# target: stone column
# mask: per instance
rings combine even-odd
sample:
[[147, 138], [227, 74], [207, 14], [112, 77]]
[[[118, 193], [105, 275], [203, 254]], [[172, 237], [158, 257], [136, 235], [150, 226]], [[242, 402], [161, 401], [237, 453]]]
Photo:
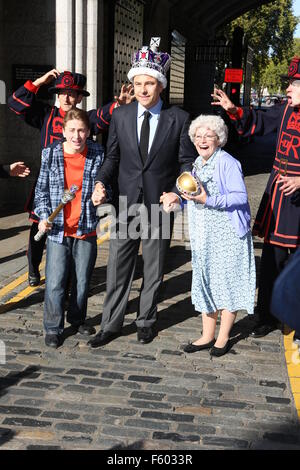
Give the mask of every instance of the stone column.
[[87, 0], [87, 33], [86, 56], [86, 65], [87, 85], [87, 89], [90, 93], [90, 95], [86, 100], [87, 109], [92, 109], [97, 107], [97, 72], [98, 74], [97, 65], [97, 60], [98, 56], [97, 51], [98, 25], [98, 0]]
[[69, 70], [86, 75], [87, 79], [86, 89], [90, 92], [90, 97], [84, 99], [79, 107], [86, 109], [91, 109], [97, 106], [97, 48], [98, 26], [98, 0], [56, 0], [56, 58], [56, 66], [59, 71]]
[[3, 36], [3, 31], [4, 27], [3, 12], [4, 7], [3, 4], [3, 0], [0, 0], [0, 105], [2, 105], [6, 104], [6, 87], [4, 74], [2, 73], [5, 69], [4, 62], [4, 57]]
[[74, 69], [75, 62], [74, 49], [74, 17], [73, 0], [56, 0], [56, 67], [59, 71], [70, 70], [70, 71]]
[[76, 72], [80, 73], [84, 73], [84, 68], [85, 70], [84, 63], [84, 23], [84, 6], [85, 0], [76, 0], [75, 9], [75, 64]]

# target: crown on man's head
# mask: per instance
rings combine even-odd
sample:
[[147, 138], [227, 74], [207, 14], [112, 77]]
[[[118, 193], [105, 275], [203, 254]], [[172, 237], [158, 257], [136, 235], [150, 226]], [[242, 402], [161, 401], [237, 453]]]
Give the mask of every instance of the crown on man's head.
[[133, 81], [134, 76], [143, 74], [152, 76], [162, 83], [164, 89], [167, 85], [166, 75], [170, 67], [171, 61], [170, 55], [166, 52], [159, 52], [158, 49], [160, 42], [160, 37], [152, 37], [150, 42], [150, 46], [144, 46], [133, 54], [131, 62], [132, 66], [128, 74], [128, 80]]

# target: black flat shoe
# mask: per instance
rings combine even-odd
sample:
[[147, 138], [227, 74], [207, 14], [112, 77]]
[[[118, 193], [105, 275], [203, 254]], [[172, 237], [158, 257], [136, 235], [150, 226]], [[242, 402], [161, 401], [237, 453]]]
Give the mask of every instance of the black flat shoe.
[[211, 356], [220, 357], [224, 355], [229, 351], [230, 347], [230, 341], [229, 339], [223, 348], [220, 348], [213, 346], [210, 352], [210, 354]]
[[203, 350], [208, 349], [213, 347], [215, 342], [215, 339], [214, 339], [208, 343], [197, 345], [190, 343], [183, 348], [184, 352], [188, 353], [192, 353]]
[[145, 344], [150, 343], [154, 338], [154, 333], [151, 327], [138, 327], [137, 330], [137, 339], [140, 343]]
[[107, 344], [119, 336], [120, 336], [120, 332], [113, 332], [109, 331], [103, 332], [105, 331], [100, 331], [96, 336], [87, 343], [91, 348], [96, 348]]

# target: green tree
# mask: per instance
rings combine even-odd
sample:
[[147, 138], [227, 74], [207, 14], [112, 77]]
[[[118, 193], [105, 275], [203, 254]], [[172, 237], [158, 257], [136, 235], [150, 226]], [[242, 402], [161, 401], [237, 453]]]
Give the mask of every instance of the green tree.
[[300, 56], [300, 38], [294, 38], [294, 55]]
[[[273, 89], [282, 87], [282, 82], [276, 68], [285, 67], [284, 74], [287, 70], [287, 63], [294, 54], [294, 44], [293, 35], [299, 19], [294, 15], [292, 10], [293, 0], [276, 0], [272, 2], [255, 9], [249, 11], [224, 27], [219, 33], [231, 40], [234, 29], [238, 26], [244, 29], [246, 42], [253, 48], [254, 52], [252, 79], [252, 85], [257, 91], [259, 98], [260, 98], [267, 79], [273, 73], [276, 78], [276, 82], [268, 85]], [[266, 72], [270, 66], [269, 73]]]
[[262, 90], [266, 88], [268, 89], [269, 94], [284, 94], [285, 90], [287, 86], [287, 81], [282, 79], [282, 76], [287, 75], [287, 73], [289, 62], [286, 58], [279, 63], [275, 63], [275, 61], [270, 58], [268, 63], [264, 69], [261, 74], [261, 81], [260, 85]]

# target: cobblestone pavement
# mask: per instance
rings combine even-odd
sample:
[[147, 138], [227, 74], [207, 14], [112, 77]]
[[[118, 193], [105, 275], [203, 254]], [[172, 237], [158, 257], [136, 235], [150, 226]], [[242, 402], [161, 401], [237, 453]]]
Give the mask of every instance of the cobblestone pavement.
[[[232, 348], [226, 356], [211, 359], [207, 351], [190, 355], [183, 353], [182, 346], [201, 334], [201, 317], [196, 316], [190, 301], [191, 268], [189, 247], [186, 242], [174, 240], [168, 257], [165, 280], [159, 304], [159, 320], [157, 326], [157, 335], [152, 343], [144, 345], [137, 342], [134, 322], [137, 308], [137, 299], [141, 282], [141, 265], [139, 261], [121, 337], [103, 347], [91, 351], [87, 346], [87, 340], [78, 334], [72, 335], [70, 329], [66, 329], [63, 345], [55, 351], [45, 347], [42, 330], [43, 286], [24, 299], [10, 305], [0, 316], [0, 338], [6, 349], [6, 358], [0, 362], [0, 449], [100, 449], [104, 450], [137, 449], [164, 450], [235, 449], [300, 449], [300, 435], [297, 415], [286, 368], [282, 334], [277, 330], [261, 340], [246, 337], [251, 327], [248, 317], [240, 311], [232, 333]], [[27, 271], [25, 253], [28, 223], [24, 214], [1, 219], [1, 249], [0, 288]], [[89, 298], [88, 323], [99, 328], [105, 291], [105, 274], [108, 249], [108, 241], [100, 246]], [[254, 215], [268, 175], [264, 173], [246, 177], [252, 209]], [[27, 286], [25, 282], [0, 299], [3, 304]], [[262, 245], [260, 240], [254, 239], [257, 266]]]

